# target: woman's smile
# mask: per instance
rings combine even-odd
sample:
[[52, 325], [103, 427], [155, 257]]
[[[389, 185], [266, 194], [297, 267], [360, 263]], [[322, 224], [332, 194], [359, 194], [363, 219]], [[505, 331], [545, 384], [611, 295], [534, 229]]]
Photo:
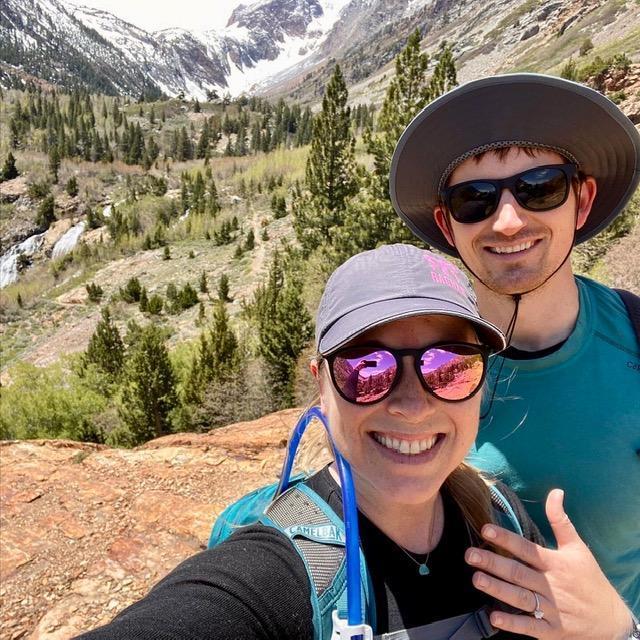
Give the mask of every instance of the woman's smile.
[[416, 464], [425, 463], [434, 458], [440, 445], [445, 437], [445, 434], [441, 433], [426, 435], [400, 436], [391, 434], [385, 434], [378, 432], [371, 432], [371, 437], [381, 450], [381, 455], [390, 456], [395, 461], [405, 464]]

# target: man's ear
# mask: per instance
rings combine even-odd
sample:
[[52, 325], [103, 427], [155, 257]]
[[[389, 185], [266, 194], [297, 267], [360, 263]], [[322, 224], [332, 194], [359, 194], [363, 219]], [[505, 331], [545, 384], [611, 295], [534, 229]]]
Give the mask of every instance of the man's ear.
[[445, 210], [441, 205], [436, 205], [434, 208], [434, 220], [447, 241], [453, 248], [455, 245], [453, 234], [449, 224], [449, 220]]
[[579, 199], [577, 215], [576, 228], [578, 230], [582, 228], [586, 222], [591, 211], [597, 192], [597, 184], [595, 178], [589, 176], [582, 180], [579, 192]]

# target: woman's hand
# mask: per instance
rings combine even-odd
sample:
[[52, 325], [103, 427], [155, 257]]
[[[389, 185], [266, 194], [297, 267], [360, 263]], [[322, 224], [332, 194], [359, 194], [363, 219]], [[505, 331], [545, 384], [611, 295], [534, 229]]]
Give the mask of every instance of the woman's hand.
[[464, 558], [470, 565], [481, 570], [474, 573], [473, 582], [476, 588], [507, 604], [529, 613], [517, 614], [495, 611], [491, 613], [491, 623], [498, 629], [546, 640], [579, 638], [583, 640], [607, 640], [628, 639], [631, 628], [632, 619], [630, 611], [602, 572], [590, 550], [578, 535], [563, 507], [564, 491], [555, 488], [547, 495], [546, 514], [557, 542], [557, 550], [543, 548], [514, 533], [493, 525], [485, 525], [481, 533], [486, 540], [510, 553], [514, 558], [506, 558], [490, 551], [470, 547]]

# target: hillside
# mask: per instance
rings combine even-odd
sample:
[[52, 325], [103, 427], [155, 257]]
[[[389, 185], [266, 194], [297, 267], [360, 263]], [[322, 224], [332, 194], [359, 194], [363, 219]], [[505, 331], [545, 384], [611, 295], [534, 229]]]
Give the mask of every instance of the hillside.
[[182, 560], [204, 548], [215, 516], [230, 502], [247, 491], [277, 478], [287, 438], [300, 410], [289, 409], [252, 422], [222, 428], [207, 434], [180, 434], [155, 440], [133, 450], [110, 449], [104, 446], [65, 441], [4, 442], [0, 444], [0, 557], [0, 636], [7, 639], [62, 640], [109, 621], [118, 612], [147, 592], [149, 588]]

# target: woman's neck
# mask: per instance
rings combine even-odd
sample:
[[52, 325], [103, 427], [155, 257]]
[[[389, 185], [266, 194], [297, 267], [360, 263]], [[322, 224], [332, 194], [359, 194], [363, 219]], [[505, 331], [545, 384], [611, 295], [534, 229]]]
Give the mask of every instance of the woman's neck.
[[[444, 509], [440, 492], [438, 492], [427, 501], [413, 504], [399, 503], [391, 497], [376, 495], [371, 495], [365, 490], [359, 490], [356, 480], [357, 503], [359, 511], [365, 515], [374, 525], [397, 544], [408, 551], [418, 554], [425, 554], [432, 550], [439, 543], [444, 527]], [[340, 484], [339, 477], [334, 465], [330, 465], [330, 472], [335, 481]]]

